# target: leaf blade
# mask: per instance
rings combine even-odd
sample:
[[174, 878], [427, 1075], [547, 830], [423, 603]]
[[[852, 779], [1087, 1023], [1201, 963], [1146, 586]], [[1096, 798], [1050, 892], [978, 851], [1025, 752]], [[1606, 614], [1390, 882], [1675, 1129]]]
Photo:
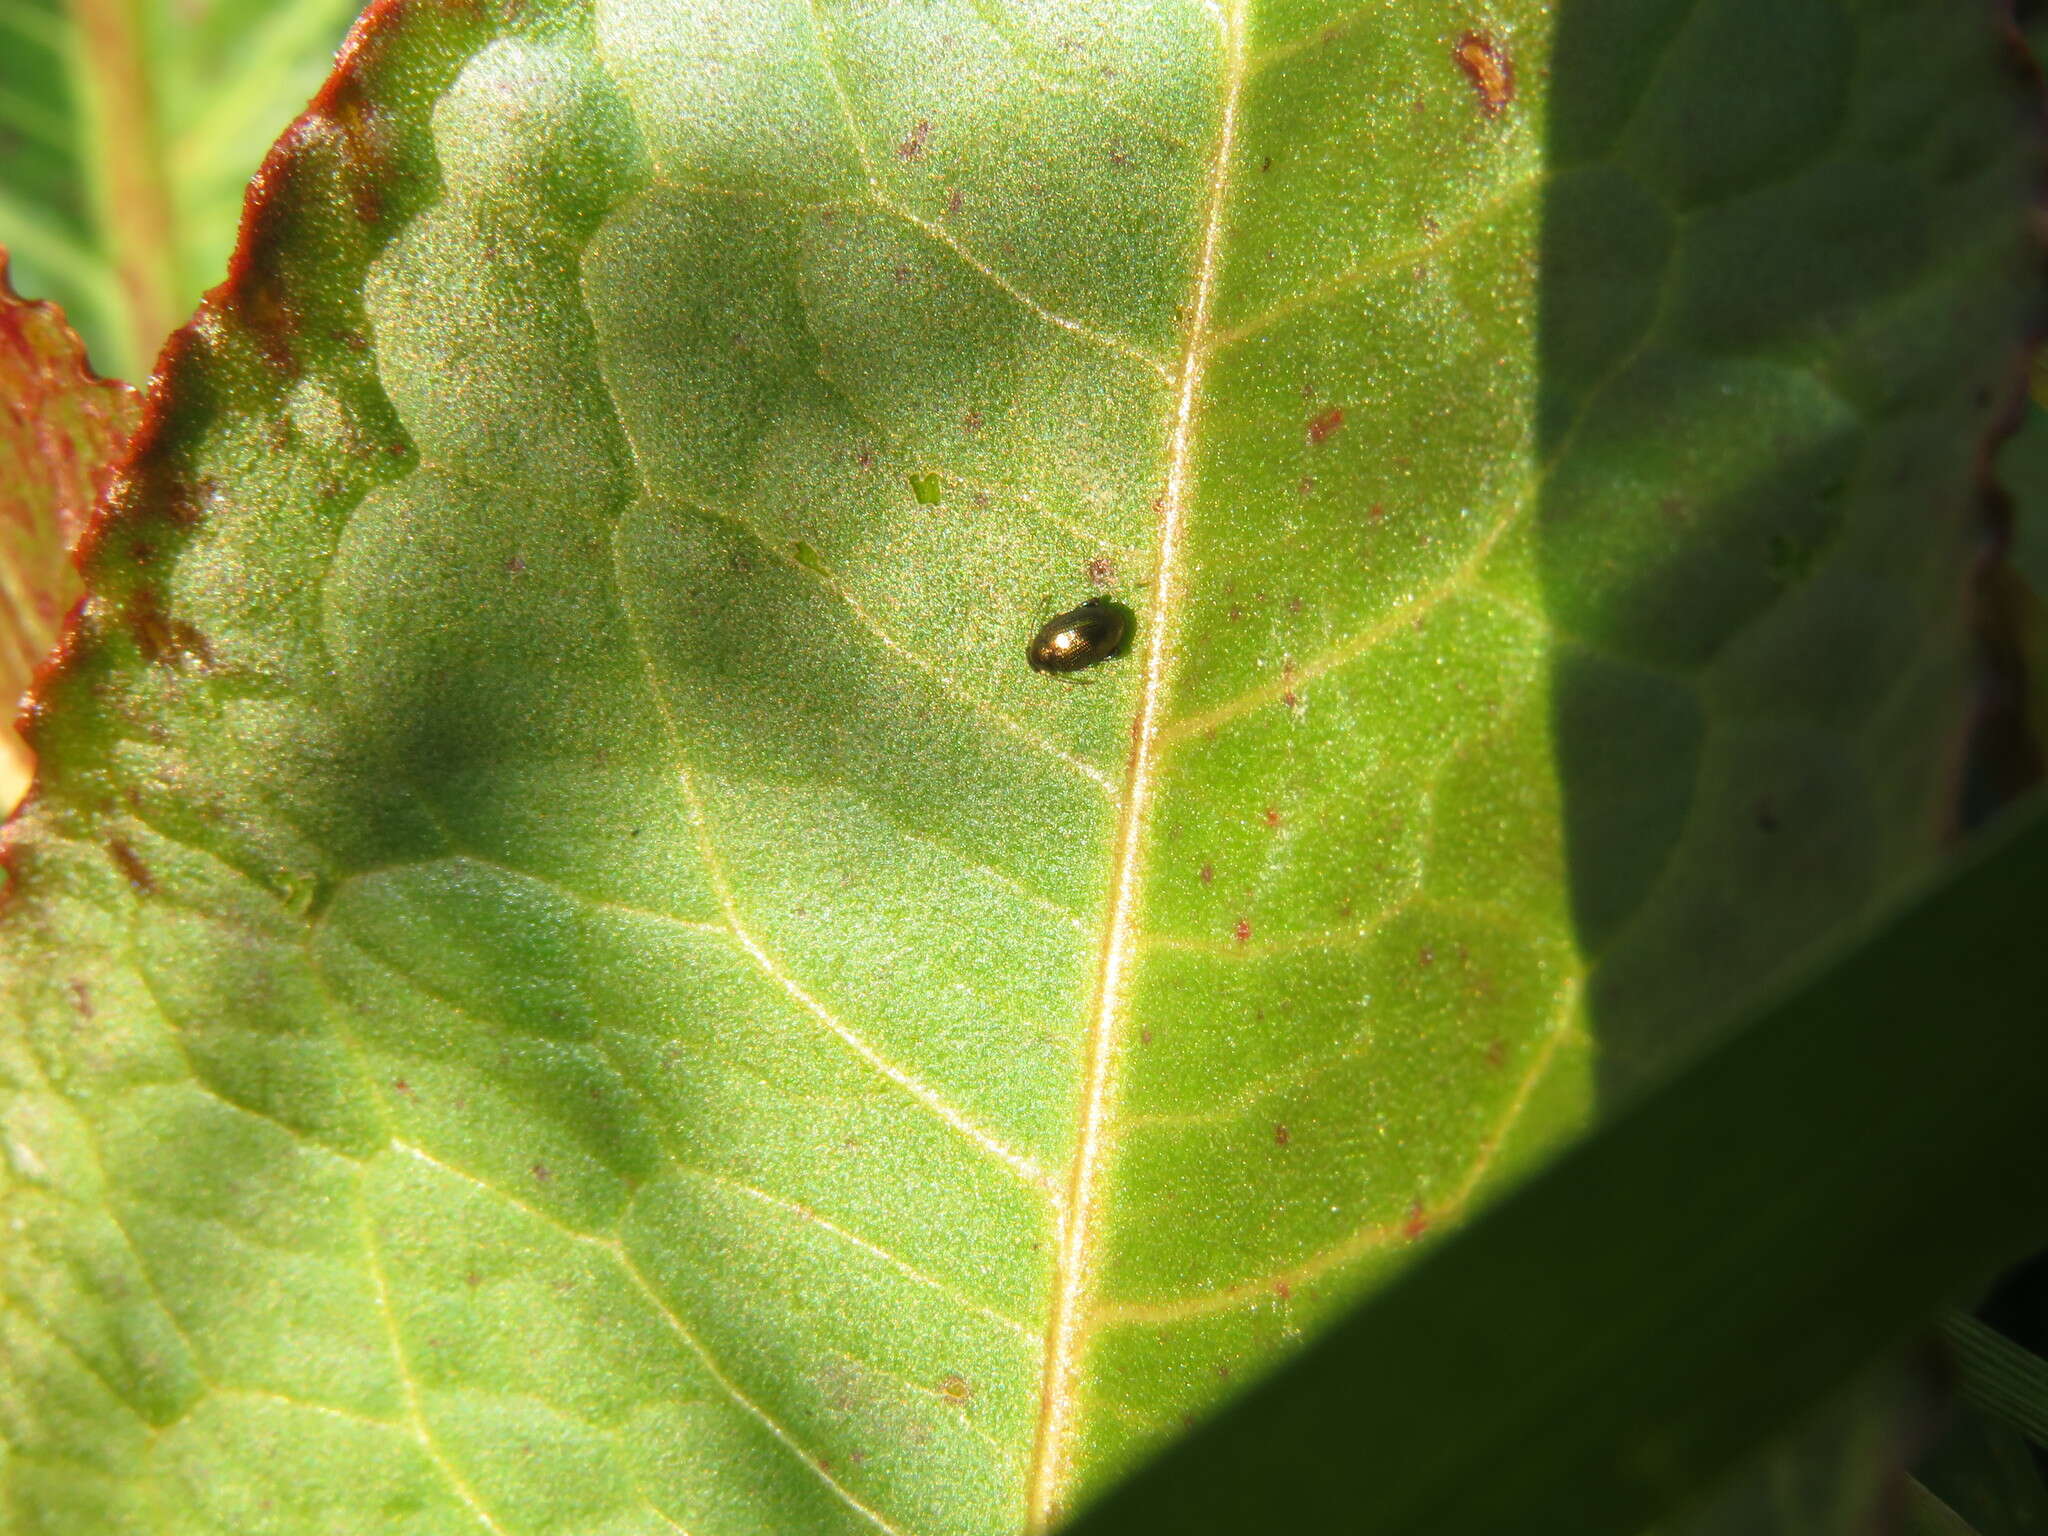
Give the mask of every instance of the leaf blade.
[[[98, 379], [86, 366], [83, 348], [55, 306], [23, 302], [13, 291], [7, 275], [7, 252], [0, 247], [0, 398], [7, 410], [0, 422], [0, 701], [10, 706], [27, 694], [33, 672], [56, 643], [59, 625], [83, 591], [69, 558], [93, 504], [136, 427], [140, 405], [133, 391], [116, 381]], [[33, 757], [9, 724], [0, 746], [0, 804], [11, 810], [28, 786]]]
[[[2037, 1244], [2048, 1221], [2048, 1153], [2037, 1128], [2048, 1068], [2034, 1031], [2048, 976], [2032, 933], [2048, 866], [2048, 821], [2037, 809], [1911, 909], [1878, 926], [1856, 950], [1553, 1164], [1210, 1425], [1196, 1431], [1075, 1523], [1074, 1531], [1228, 1531], [1256, 1516], [1358, 1531], [1524, 1529], [1623, 1533], [1685, 1496], [1954, 1293]], [[1940, 1037], [1922, 1027], [1934, 1007], [1956, 1025]], [[1731, 1116], [1749, 1132], [1731, 1145]]]

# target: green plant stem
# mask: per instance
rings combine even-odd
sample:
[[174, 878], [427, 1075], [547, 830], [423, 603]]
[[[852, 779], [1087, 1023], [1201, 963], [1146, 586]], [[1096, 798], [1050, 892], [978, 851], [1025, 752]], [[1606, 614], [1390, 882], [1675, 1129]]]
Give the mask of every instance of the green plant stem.
[[119, 340], [119, 354], [110, 360], [117, 373], [138, 379], [146, 373], [166, 336], [178, 322], [177, 218], [171, 197], [151, 73], [147, 65], [142, 16], [136, 0], [67, 0], [75, 31], [73, 69], [84, 119], [93, 212], [111, 258], [120, 313], [109, 317]]

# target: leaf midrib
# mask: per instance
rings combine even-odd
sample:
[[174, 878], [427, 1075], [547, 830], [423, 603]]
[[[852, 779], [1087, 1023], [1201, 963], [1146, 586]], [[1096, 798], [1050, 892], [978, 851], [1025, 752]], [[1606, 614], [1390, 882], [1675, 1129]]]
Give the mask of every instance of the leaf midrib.
[[1127, 1011], [1137, 903], [1144, 882], [1147, 820], [1162, 742], [1159, 717], [1179, 592], [1178, 553], [1188, 506], [1197, 410], [1209, 351], [1209, 332], [1240, 99], [1248, 72], [1243, 32], [1245, 0], [1203, 0], [1218, 26], [1222, 48], [1222, 100], [1206, 195], [1204, 226], [1178, 368], [1173, 424], [1167, 454], [1139, 697], [1113, 851], [1109, 897], [1084, 1049], [1080, 1119], [1059, 1216], [1040, 1405], [1027, 1487], [1027, 1529], [1046, 1531], [1062, 1516], [1061, 1500], [1072, 1477], [1070, 1446], [1077, 1379], [1093, 1285], [1091, 1245], [1107, 1114], [1112, 1097], [1114, 1045]]

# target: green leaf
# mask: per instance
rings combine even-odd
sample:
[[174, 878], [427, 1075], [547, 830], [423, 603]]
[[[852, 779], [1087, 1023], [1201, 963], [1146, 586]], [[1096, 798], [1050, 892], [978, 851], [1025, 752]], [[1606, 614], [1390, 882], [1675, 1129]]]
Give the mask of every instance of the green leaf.
[[1467, 1533], [1515, 1530], [1620, 1536], [1684, 1496], [1949, 1297], [2037, 1246], [2048, 1227], [2048, 1140], [2039, 1131], [2048, 1073], [2037, 1026], [2048, 997], [2048, 954], [2038, 942], [2038, 916], [2048, 895], [2048, 817], [2039, 806], [1977, 863], [1865, 938], [1853, 953], [1571, 1151], [1251, 1393], [1106, 1497], [1073, 1531], [1204, 1536], [1254, 1527]]
[[1913, 1375], [1887, 1360], [1743, 1458], [1732, 1471], [1715, 1480], [1705, 1495], [1652, 1526], [1655, 1536], [1866, 1536], [1891, 1529], [1890, 1520], [1927, 1405]]
[[2048, 1449], [2048, 1363], [1966, 1313], [1955, 1312], [1942, 1319], [1942, 1334], [1953, 1354], [1964, 1397], [1980, 1409]]
[[[2048, 743], [2048, 411], [2034, 398], [2023, 404], [2020, 424], [2000, 449], [1996, 463], [1999, 481], [2009, 500], [2011, 526], [2004, 567], [2005, 620], [2022, 675], [2019, 711], [2035, 743]], [[2035, 391], [2040, 391], [2041, 370], [2037, 358]]]
[[[49, 1530], [1018, 1531], [1104, 1486], [1279, 1361], [1586, 1125], [1714, 1037], [1740, 1005], [1934, 859], [1972, 697], [1979, 461], [2034, 304], [2034, 110], [1987, 15], [1948, 0], [1500, 0], [1448, 35], [1442, 6], [1067, 4], [418, 3], [380, 10], [258, 186], [234, 277], [166, 353], [143, 442], [92, 552], [76, 643], [39, 695], [40, 794], [14, 826], [1, 962], [4, 1508]], [[1135, 612], [1129, 652], [1069, 678], [1033, 671], [1025, 647], [1043, 621], [1098, 593]]]
[[140, 380], [169, 332], [224, 274], [246, 186], [269, 143], [317, 88], [356, 6], [353, 0], [0, 0], [0, 243], [12, 247], [21, 291], [61, 302], [103, 372]]
[[[0, 707], [10, 708], [27, 691], [33, 670], [53, 646], [61, 619], [83, 593], [69, 556], [99, 489], [139, 421], [140, 401], [126, 385], [95, 378], [86, 367], [81, 344], [53, 305], [20, 301], [9, 283], [6, 251], [0, 247], [0, 428]], [[11, 811], [29, 782], [31, 755], [9, 725], [0, 729], [0, 808]]]
[[1964, 1403], [1958, 1406], [1946, 1433], [1915, 1472], [1919, 1480], [1985, 1536], [2039, 1536], [2048, 1531], [2048, 1496], [2035, 1455], [2023, 1438]]
[[1917, 1481], [1908, 1480], [1904, 1497], [1904, 1509], [1900, 1529], [1908, 1536], [1979, 1536], [1975, 1529]]

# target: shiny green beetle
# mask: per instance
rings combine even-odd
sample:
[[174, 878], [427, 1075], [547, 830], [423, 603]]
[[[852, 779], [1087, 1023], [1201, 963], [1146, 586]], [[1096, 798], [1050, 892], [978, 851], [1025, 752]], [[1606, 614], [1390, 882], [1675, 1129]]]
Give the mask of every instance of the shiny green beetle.
[[1096, 597], [1047, 621], [1031, 640], [1027, 653], [1030, 666], [1037, 671], [1053, 673], [1074, 673], [1121, 654], [1129, 642], [1135, 620], [1130, 610], [1118, 603]]

